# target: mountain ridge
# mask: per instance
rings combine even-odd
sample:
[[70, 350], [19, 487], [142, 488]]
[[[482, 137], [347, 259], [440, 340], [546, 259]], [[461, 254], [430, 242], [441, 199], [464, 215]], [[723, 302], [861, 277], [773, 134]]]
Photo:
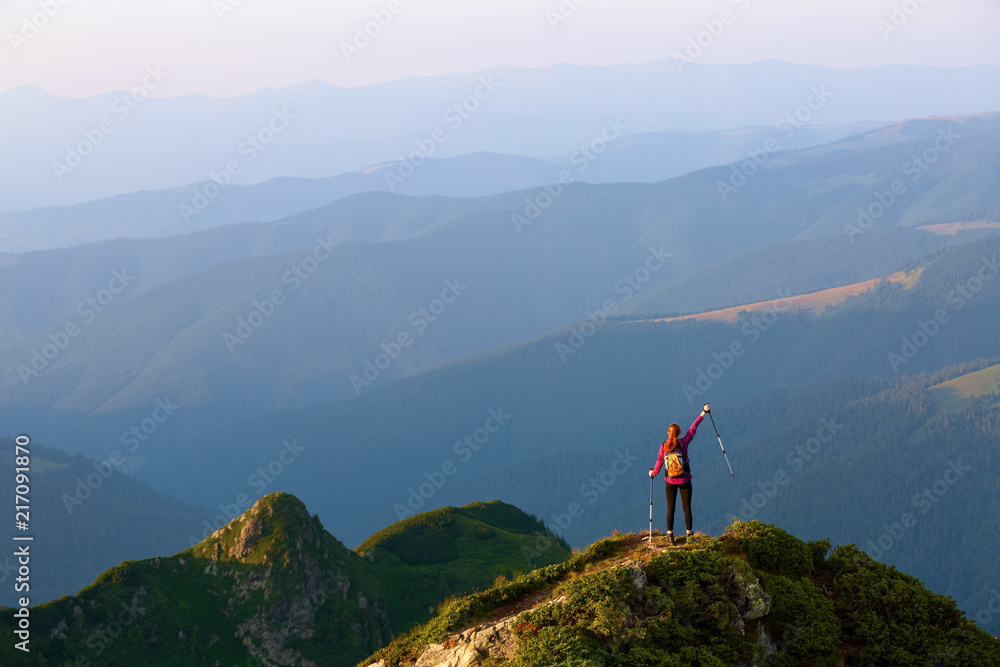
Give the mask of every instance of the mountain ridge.
[[1000, 641], [977, 628], [948, 598], [930, 592], [917, 580], [873, 560], [850, 544], [833, 549], [829, 540], [804, 542], [773, 525], [735, 520], [722, 537], [690, 536], [679, 546], [671, 546], [663, 535], [654, 534], [649, 544], [644, 535], [622, 534], [600, 540], [561, 565], [539, 570], [511, 582], [499, 581], [492, 589], [441, 605], [437, 617], [359, 663], [358, 667], [509, 664], [515, 667], [538, 667], [555, 664], [596, 664], [669, 666], [694, 665], [866, 665], [870, 664], [925, 665], [927, 658], [946, 665], [1000, 664]]
[[[740, 65], [695, 64], [699, 77], [686, 77], [669, 60], [654, 63], [600, 67], [496, 68], [479, 72], [394, 82], [356, 88], [312, 85], [260, 91], [234, 99], [196, 96], [144, 100], [141, 112], [128, 120], [130, 132], [119, 135], [95, 157], [59, 183], [52, 177], [52, 161], [66, 158], [67, 146], [81, 141], [81, 128], [92, 127], [96, 119], [111, 118], [109, 98], [25, 100], [24, 94], [0, 96], [0, 111], [16, 130], [0, 131], [0, 142], [12, 146], [10, 165], [0, 170], [0, 209], [26, 209], [42, 203], [71, 203], [127, 192], [176, 186], [197, 181], [220, 169], [242, 140], [267, 122], [268, 109], [287, 107], [296, 117], [292, 125], [268, 147], [267, 160], [257, 161], [241, 175], [241, 182], [258, 182], [274, 176], [327, 176], [357, 170], [412, 149], [414, 139], [426, 137], [430, 127], [454, 128], [442, 122], [442, 113], [477, 89], [480, 77], [495, 76], [500, 87], [483, 103], [474, 123], [463, 123], [438, 150], [444, 156], [485, 150], [544, 158], [568, 153], [591, 139], [602, 118], [620, 116], [636, 131], [717, 131], [745, 125], [767, 126], [801, 106], [814, 86], [824, 82], [837, 97], [836, 102], [808, 112], [826, 124], [971, 113], [1000, 108], [995, 82], [1000, 78], [1000, 68], [989, 66], [951, 68], [887, 66], [849, 70], [783, 63]], [[172, 157], [177, 146], [188, 147], [184, 163]], [[636, 91], [623, 98], [621, 89]], [[387, 107], [398, 112], [385, 116]]]
[[[524, 561], [512, 571], [512, 559], [540, 538], [536, 534], [491, 529], [481, 517], [514, 530], [532, 530], [553, 541], [536, 559], [537, 566], [561, 561], [570, 554], [538, 521], [515, 508], [495, 501], [437, 511], [422, 518], [431, 533], [418, 534], [411, 525], [386, 528], [401, 545], [438, 544], [457, 551], [438, 563], [447, 569], [399, 568], [392, 547], [379, 540], [362, 555], [349, 550], [324, 529], [318, 515], [310, 515], [303, 502], [290, 494], [275, 492], [257, 499], [251, 507], [192, 547], [176, 554], [124, 562], [107, 570], [78, 593], [29, 608], [34, 632], [27, 660], [6, 640], [0, 650], [3, 664], [103, 664], [210, 665], [258, 660], [261, 665], [349, 665], [390, 641], [393, 635], [429, 618], [436, 604], [449, 597], [488, 587], [497, 579], [525, 571]], [[13, 639], [16, 626], [5, 613], [0, 621], [0, 636]], [[448, 529], [448, 512], [470, 519]]]

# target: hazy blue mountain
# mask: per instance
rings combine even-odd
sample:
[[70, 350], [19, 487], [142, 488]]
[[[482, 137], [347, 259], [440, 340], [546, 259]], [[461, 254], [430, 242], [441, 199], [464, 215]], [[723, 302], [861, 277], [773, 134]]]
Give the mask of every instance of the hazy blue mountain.
[[[868, 133], [887, 124], [876, 122], [861, 122], [827, 126], [809, 126], [797, 127], [786, 120], [776, 126], [740, 128], [715, 132], [643, 132], [628, 134], [609, 144], [607, 151], [591, 163], [586, 171], [580, 175], [580, 180], [595, 183], [624, 182], [653, 182], [677, 177], [696, 170], [741, 161], [773, 142], [786, 152], [834, 142], [845, 138]], [[554, 163], [571, 168], [573, 154], [550, 158]]]
[[[479, 197], [532, 187], [554, 178], [558, 170], [554, 165], [538, 159], [498, 154], [479, 153], [444, 159], [429, 159], [408, 178], [400, 182], [386, 178], [386, 168], [377, 168], [325, 178], [276, 178], [252, 185], [232, 185], [218, 191], [210, 180], [167, 190], [133, 193], [70, 206], [42, 208], [26, 212], [0, 212], [0, 227], [7, 235], [0, 249], [11, 253], [73, 246], [114, 238], [153, 238], [185, 234], [222, 225], [251, 222], [271, 222], [323, 206], [348, 196], [364, 192], [391, 192], [413, 196]], [[219, 193], [210, 199], [206, 194]]]
[[[217, 189], [211, 180], [167, 190], [137, 192], [69, 206], [43, 208], [25, 212], [0, 212], [0, 227], [6, 235], [0, 249], [10, 253], [74, 246], [112, 238], [153, 238], [183, 234], [227, 224], [274, 221], [326, 205], [350, 195], [365, 192], [391, 192], [412, 196], [481, 197], [557, 181], [563, 168], [578, 172], [582, 153], [556, 157], [550, 162], [534, 158], [478, 152], [451, 158], [430, 158], [402, 179], [398, 161], [328, 178], [276, 178], [252, 185], [232, 185]], [[857, 123], [827, 127], [802, 127], [786, 142], [783, 131], [773, 128], [753, 128], [713, 133], [646, 133], [624, 136], [610, 144], [608, 153], [576, 175], [577, 180], [594, 183], [661, 181], [698, 169], [738, 161], [770, 140], [781, 139], [784, 151], [827, 143], [874, 129], [881, 124]]]
[[[424, 146], [431, 157], [448, 157], [483, 151], [543, 158], [566, 156], [595, 139], [610, 119], [620, 119], [629, 132], [722, 131], [737, 127], [772, 127], [791, 114], [797, 122], [826, 125], [941, 115], [968, 114], [1000, 109], [1000, 66], [955, 67], [885, 66], [848, 70], [765, 61], [747, 65], [692, 64], [681, 71], [671, 58], [654, 63], [597, 67], [560, 64], [538, 69], [498, 68], [488, 72], [408, 79], [352, 89], [316, 81], [232, 98], [211, 98], [200, 95], [122, 101], [122, 92], [79, 99], [59, 99], [35, 88], [18, 88], [0, 95], [0, 114], [7, 122], [0, 132], [0, 144], [8, 158], [0, 168], [0, 209], [19, 210], [76, 203], [144, 190], [159, 190], [200, 182], [234, 162], [238, 169], [237, 184], [254, 183], [277, 177], [329, 177], [408, 156]], [[161, 70], [154, 82], [156, 95], [170, 95], [170, 72]], [[72, 151], [90, 153], [74, 159]]]
[[[319, 234], [337, 241], [394, 241], [438, 228], [482, 221], [482, 213], [503, 211], [522, 236], [554, 223], [592, 229], [606, 225], [613, 215], [642, 215], [642, 226], [666, 241], [683, 271], [742, 250], [796, 237], [840, 236], [854, 243], [871, 228], [997, 219], [996, 163], [999, 120], [991, 117], [911, 121], [829, 145], [796, 152], [770, 154], [760, 170], [750, 158], [734, 166], [708, 169], [647, 188], [590, 190], [575, 185], [564, 191], [606, 198], [627, 192], [635, 201], [621, 202], [617, 213], [598, 220], [588, 205], [574, 210], [575, 199], [555, 187], [470, 200], [413, 200], [387, 195], [350, 198], [285, 219], [282, 224], [238, 227], [181, 241], [146, 244], [97, 244], [60, 253], [0, 256], [9, 289], [0, 317], [0, 331], [5, 341], [14, 341], [71, 314], [82, 298], [102, 289], [114, 267], [126, 266], [139, 275], [136, 293], [203, 270], [216, 262], [310, 248]], [[931, 150], [936, 161], [920, 171], [913, 158]], [[50, 285], [46, 299], [36, 299], [33, 285]], [[877, 217], [865, 217], [861, 211], [880, 212], [880, 197], [891, 205]], [[735, 179], [748, 163], [754, 172], [744, 182]], [[507, 160], [498, 156], [478, 156], [479, 161]], [[935, 141], [948, 149], [936, 155]], [[905, 189], [900, 196], [892, 194], [892, 187]], [[591, 233], [607, 235], [613, 226]], [[70, 284], [64, 298], [60, 285]], [[955, 140], [950, 145], [940, 134]]]
[[976, 238], [997, 235], [997, 229], [966, 230], [950, 235], [926, 233], [912, 229], [896, 227], [871, 231], [851, 242], [846, 235], [791, 241], [745, 251], [707, 265], [671, 281], [650, 287], [622, 306], [622, 313], [635, 316], [692, 314], [815, 292], [880, 278], [949, 246], [968, 242]]
[[[744, 250], [794, 238], [842, 237], [854, 244], [870, 230], [890, 227], [1000, 220], [1000, 189], [995, 176], [1000, 157], [1000, 121], [995, 114], [980, 117], [907, 121], [827, 145], [794, 152], [757, 153], [761, 168], [751, 157], [735, 165], [702, 170], [683, 177], [644, 187], [587, 188], [577, 183], [468, 200], [431, 198], [416, 200], [385, 194], [349, 198], [284, 219], [281, 224], [242, 226], [182, 240], [143, 244], [96, 244], [59, 253], [0, 256], [0, 272], [5, 272], [5, 306], [0, 312], [0, 336], [10, 342], [71, 315], [80, 300], [104, 287], [111, 271], [126, 266], [139, 275], [139, 283], [129, 286], [139, 292], [197, 272], [219, 262], [312, 247], [318, 234], [336, 241], [392, 241], [455, 225], [484, 227], [487, 214], [497, 229], [509, 228], [528, 238], [554, 225], [607, 239], [619, 231], [609, 221], [622, 216], [642, 221], [632, 225], [636, 239], [656, 238], [674, 253], [677, 268], [685, 271]], [[463, 253], [466, 243], [488, 243], [489, 234], [473, 240], [468, 235], [453, 249]], [[622, 201], [579, 205], [579, 197], [607, 200], [622, 196]], [[471, 156], [479, 161], [508, 160], [497, 156]], [[45, 299], [36, 298], [37, 286], [48, 286]]]

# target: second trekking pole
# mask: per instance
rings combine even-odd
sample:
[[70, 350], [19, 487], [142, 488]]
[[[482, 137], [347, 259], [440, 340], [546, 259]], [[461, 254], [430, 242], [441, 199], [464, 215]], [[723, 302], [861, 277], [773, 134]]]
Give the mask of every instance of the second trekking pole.
[[712, 413], [709, 411], [709, 415], [711, 420], [719, 442], [721, 448], [732, 476], [734, 480], [735, 478], [731, 465], [728, 460], [722, 441], [714, 421], [714, 417], [712, 417]]
[[653, 469], [651, 467], [650, 472], [650, 491], [649, 514], [649, 542], [652, 546], [652, 531], [653, 509], [653, 502], [652, 498], [653, 488], [653, 478], [652, 473]]

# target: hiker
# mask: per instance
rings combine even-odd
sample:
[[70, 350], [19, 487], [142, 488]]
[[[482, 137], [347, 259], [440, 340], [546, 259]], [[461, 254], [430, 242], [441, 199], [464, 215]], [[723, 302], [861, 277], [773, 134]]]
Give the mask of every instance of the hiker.
[[657, 475], [661, 467], [665, 466], [667, 513], [667, 535], [671, 545], [675, 545], [673, 527], [677, 493], [680, 492], [685, 519], [687, 537], [693, 536], [691, 502], [692, 490], [690, 466], [687, 451], [704, 416], [710, 412], [710, 404], [705, 403], [703, 410], [683, 437], [679, 437], [681, 432], [680, 426], [674, 422], [668, 427], [668, 440], [661, 444], [655, 467], [649, 473], [651, 479]]

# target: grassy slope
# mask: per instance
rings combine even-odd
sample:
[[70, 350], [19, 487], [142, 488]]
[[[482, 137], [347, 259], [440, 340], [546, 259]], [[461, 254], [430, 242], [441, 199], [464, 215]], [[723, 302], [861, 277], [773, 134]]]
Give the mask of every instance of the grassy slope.
[[991, 367], [961, 376], [929, 388], [928, 392], [933, 396], [936, 411], [961, 411], [971, 399], [983, 396], [1000, 393], [1000, 364]]
[[[562, 664], [646, 665], [650, 666], [746, 664], [763, 656], [756, 638], [766, 630], [779, 652], [764, 664], [859, 665], [1000, 664], [1000, 642], [978, 629], [948, 598], [932, 593], [914, 578], [875, 561], [849, 544], [831, 551], [827, 540], [805, 543], [775, 526], [754, 522], [735, 522], [720, 539], [702, 537], [681, 549], [647, 548], [639, 535], [619, 535], [599, 541], [561, 565], [548, 567], [443, 606], [436, 617], [360, 663], [359, 667], [380, 660], [393, 667], [418, 656], [428, 643], [438, 643], [464, 628], [520, 614], [514, 626], [519, 645], [509, 667]], [[760, 620], [749, 620], [743, 633], [735, 626], [732, 606], [755, 575], [771, 598], [770, 608]], [[641, 560], [650, 583], [640, 592], [634, 587], [630, 568], [618, 566]], [[563, 595], [562, 604], [541, 605]]]
[[910, 289], [915, 285], [923, 269], [919, 268], [908, 272], [900, 271], [884, 277], [785, 298], [758, 302], [695, 314], [652, 320], [658, 322], [670, 322], [688, 319], [697, 320], [715, 320], [736, 323], [741, 313], [764, 312], [772, 311], [779, 312], [808, 312], [814, 314], [822, 314], [826, 309], [836, 307], [852, 296], [856, 296], [874, 288], [884, 281], [901, 284], [905, 289]]
[[510, 577], [540, 567], [564, 561], [570, 555], [568, 545], [548, 531], [542, 523], [513, 506], [494, 501], [488, 503], [472, 503], [460, 508], [447, 507], [417, 515], [396, 523], [370, 537], [354, 551], [367, 556], [387, 595], [393, 632], [401, 632], [430, 618], [439, 602], [452, 595], [462, 595], [490, 587], [498, 577]]

